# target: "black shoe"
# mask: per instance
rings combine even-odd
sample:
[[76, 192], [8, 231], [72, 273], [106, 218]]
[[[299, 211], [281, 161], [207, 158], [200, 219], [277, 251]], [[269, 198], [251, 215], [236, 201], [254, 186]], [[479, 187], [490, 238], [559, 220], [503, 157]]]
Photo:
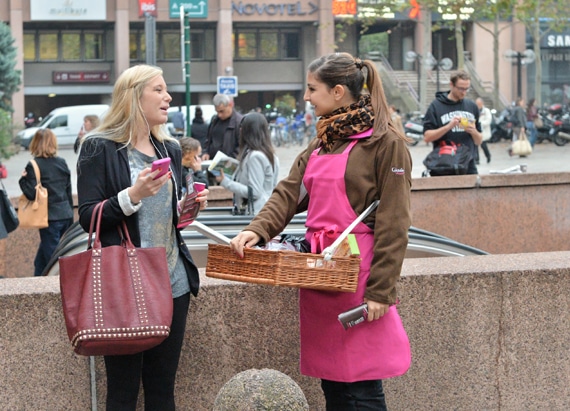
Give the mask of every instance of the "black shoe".
[[491, 159], [490, 155], [488, 158], [487, 156], [487, 163], [490, 163]]

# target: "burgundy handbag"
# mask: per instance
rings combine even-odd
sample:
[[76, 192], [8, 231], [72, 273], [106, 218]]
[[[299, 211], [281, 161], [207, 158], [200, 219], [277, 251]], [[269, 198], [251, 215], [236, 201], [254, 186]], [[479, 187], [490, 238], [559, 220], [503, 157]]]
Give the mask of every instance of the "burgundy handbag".
[[[102, 248], [99, 236], [104, 200], [95, 207], [91, 220], [87, 250], [74, 255], [59, 257], [59, 263], [61, 296], [67, 332], [75, 353], [82, 355], [122, 355], [133, 354], [152, 348], [160, 343], [169, 336], [173, 310], [173, 301], [165, 249], [164, 247], [148, 248], [135, 248], [130, 238], [125, 221], [118, 228], [123, 237], [123, 244]], [[95, 239], [91, 248], [95, 220]]]

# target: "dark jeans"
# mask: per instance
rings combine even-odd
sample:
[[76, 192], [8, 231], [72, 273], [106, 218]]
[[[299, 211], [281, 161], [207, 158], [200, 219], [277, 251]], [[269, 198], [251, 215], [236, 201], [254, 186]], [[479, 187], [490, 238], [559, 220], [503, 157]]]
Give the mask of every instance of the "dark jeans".
[[490, 163], [491, 156], [487, 143], [487, 141], [483, 141], [481, 144], [481, 147], [484, 153], [488, 163], [489, 161]]
[[326, 380], [322, 380], [321, 385], [326, 401], [326, 411], [387, 411], [387, 408], [381, 380], [362, 381], [351, 383], [338, 382]]
[[144, 394], [145, 411], [175, 411], [174, 393], [175, 379], [184, 336], [190, 298], [190, 292], [173, 300], [173, 318], [169, 337], [158, 346], [138, 354], [119, 356], [104, 356], [107, 378], [107, 392], [106, 411], [136, 411], [141, 376]]
[[34, 276], [41, 276], [49, 261], [58, 245], [60, 238], [71, 225], [73, 223], [73, 219], [67, 219], [63, 220], [49, 221], [49, 226], [46, 228], [39, 229], [40, 238], [40, 242], [34, 262]]

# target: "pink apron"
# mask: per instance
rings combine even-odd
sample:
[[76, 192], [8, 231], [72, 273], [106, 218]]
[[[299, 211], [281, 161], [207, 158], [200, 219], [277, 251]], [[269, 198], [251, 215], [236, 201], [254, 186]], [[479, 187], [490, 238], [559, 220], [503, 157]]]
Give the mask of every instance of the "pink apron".
[[[337, 318], [338, 314], [362, 303], [372, 259], [374, 242], [373, 231], [363, 223], [359, 223], [352, 232], [356, 235], [362, 258], [357, 291], [353, 293], [320, 291], [305, 289], [300, 290], [301, 373], [305, 375], [340, 382], [350, 382], [390, 378], [404, 374], [410, 366], [411, 356], [408, 338], [395, 306], [391, 306], [388, 313], [379, 320], [360, 324], [347, 330], [342, 327]], [[308, 230], [305, 238], [311, 242], [314, 252], [320, 253], [324, 247], [330, 245], [357, 216], [347, 198], [344, 179], [349, 153], [358, 140], [371, 134], [370, 130], [352, 137], [354, 139], [341, 154], [318, 155], [319, 148], [312, 153], [308, 162], [303, 180], [310, 197], [306, 223]]]

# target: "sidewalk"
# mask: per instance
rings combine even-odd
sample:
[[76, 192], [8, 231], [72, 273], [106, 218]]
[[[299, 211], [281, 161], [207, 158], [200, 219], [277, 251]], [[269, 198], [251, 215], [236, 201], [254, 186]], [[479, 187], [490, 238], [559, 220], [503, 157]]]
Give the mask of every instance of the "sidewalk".
[[[544, 143], [536, 145], [532, 154], [528, 158], [509, 157], [507, 150], [509, 144], [503, 143], [488, 144], [491, 155], [491, 161], [488, 165], [481, 149], [480, 156], [482, 161], [478, 168], [480, 175], [489, 174], [494, 170], [503, 170], [521, 164], [527, 164], [527, 173], [570, 172], [570, 143], [561, 148], [551, 143]], [[3, 161], [8, 170], [8, 177], [3, 182], [10, 197], [18, 197], [21, 193], [18, 181], [25, 166], [31, 157], [29, 151], [22, 150], [11, 158]], [[425, 168], [422, 162], [431, 150], [431, 146], [421, 142], [415, 146], [409, 147], [413, 162], [412, 178], [420, 178]], [[303, 148], [294, 144], [288, 147], [277, 147], [276, 151], [280, 161], [280, 179], [286, 176], [295, 158]], [[64, 148], [59, 150], [59, 155], [65, 159], [71, 171], [73, 192], [76, 193], [76, 167], [77, 157], [72, 148]]]

